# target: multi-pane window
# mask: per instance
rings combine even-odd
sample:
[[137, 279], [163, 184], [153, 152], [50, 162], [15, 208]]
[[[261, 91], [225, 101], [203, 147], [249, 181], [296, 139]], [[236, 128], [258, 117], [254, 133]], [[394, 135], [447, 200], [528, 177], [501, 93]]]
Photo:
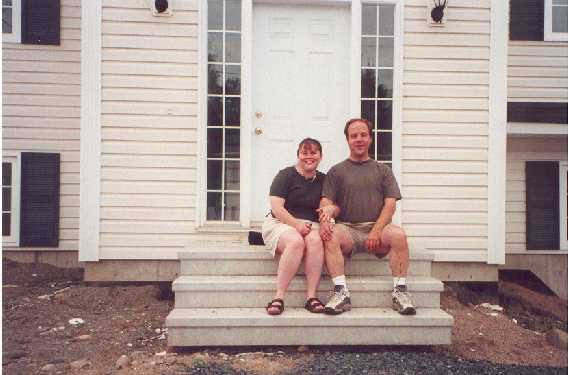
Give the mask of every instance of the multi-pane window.
[[11, 225], [13, 216], [12, 197], [13, 188], [12, 185], [13, 180], [12, 175], [12, 163], [7, 162], [3, 162], [2, 165], [2, 236], [7, 237], [12, 235]]
[[568, 250], [568, 161], [564, 161], [560, 162], [560, 166], [559, 170], [560, 176], [559, 175], [560, 189], [559, 200], [560, 206], [559, 210], [560, 216], [560, 250]]
[[558, 41], [568, 41], [568, 0], [545, 0], [545, 13], [544, 22], [545, 40]]
[[9, 42], [18, 43], [20, 42], [21, 8], [21, 0], [2, 0], [2, 24], [3, 42]]
[[374, 125], [373, 136], [373, 141], [370, 152], [372, 158], [385, 163], [392, 163], [392, 128], [393, 94], [394, 42], [394, 18], [395, 6], [391, 4], [362, 4], [361, 63], [361, 116], [371, 121]]
[[208, 0], [208, 58], [207, 119], [207, 203], [206, 220], [211, 221], [238, 221], [240, 210], [240, 122], [241, 112], [240, 108], [241, 84], [241, 0]]
[[12, 21], [13, 17], [13, 7], [12, 0], [2, 0], [2, 32], [5, 33], [11, 34], [12, 32], [13, 25]]
[[552, 17], [551, 21], [552, 25], [552, 32], [568, 33], [568, 0], [552, 0]]

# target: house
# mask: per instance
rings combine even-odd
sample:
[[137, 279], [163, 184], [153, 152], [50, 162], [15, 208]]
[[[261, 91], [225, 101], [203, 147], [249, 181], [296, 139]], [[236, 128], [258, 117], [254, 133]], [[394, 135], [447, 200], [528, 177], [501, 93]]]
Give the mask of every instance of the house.
[[156, 0], [13, 0], [3, 7], [3, 256], [22, 261], [42, 261], [62, 266], [83, 265], [87, 281], [173, 281], [180, 272], [178, 253], [198, 245], [218, 240], [236, 241], [261, 222], [267, 211], [267, 187], [277, 171], [293, 161], [295, 144], [306, 135], [320, 139], [324, 148], [323, 171], [347, 155], [342, 129], [347, 118], [364, 116], [376, 124], [372, 154], [376, 159], [391, 165], [404, 194], [395, 218], [407, 231], [411, 247], [429, 249], [432, 275], [443, 281], [497, 281], [499, 268], [530, 269], [562, 297], [567, 298], [568, 94], [568, 5], [556, 0], [447, 0], [314, 0]]

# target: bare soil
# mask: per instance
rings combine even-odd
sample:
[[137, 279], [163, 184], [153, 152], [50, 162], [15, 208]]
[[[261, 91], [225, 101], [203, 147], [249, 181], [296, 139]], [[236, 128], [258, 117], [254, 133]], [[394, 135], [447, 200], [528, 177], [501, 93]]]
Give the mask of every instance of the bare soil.
[[[62, 269], [44, 264], [24, 264], [3, 260], [2, 372], [6, 374], [44, 374], [48, 373], [75, 374], [178, 374], [191, 370], [195, 373], [210, 373], [199, 369], [216, 368], [219, 372], [267, 374], [277, 374], [288, 372], [296, 366], [309, 360], [320, 351], [327, 351], [331, 348], [213, 348], [175, 352], [167, 346], [167, 332], [164, 326], [165, 318], [173, 306], [173, 301], [157, 285], [89, 285], [83, 282], [82, 269]], [[567, 303], [549, 293], [514, 279], [499, 282], [499, 290], [486, 289], [476, 290], [458, 285], [450, 285], [442, 295], [442, 307], [455, 318], [452, 342], [450, 346], [416, 349], [437, 352], [463, 359], [482, 360], [499, 363], [561, 367], [568, 367], [568, 353], [548, 345], [545, 334], [552, 326], [566, 330]], [[501, 303], [505, 310], [492, 317], [493, 311], [479, 306], [481, 302]], [[128, 356], [128, 363], [118, 370], [117, 362], [122, 355]], [[72, 318], [81, 318], [85, 323], [74, 325], [69, 323]], [[332, 348], [332, 350], [359, 350], [356, 348]], [[394, 349], [377, 347], [374, 351]], [[73, 366], [83, 365], [79, 370]]]

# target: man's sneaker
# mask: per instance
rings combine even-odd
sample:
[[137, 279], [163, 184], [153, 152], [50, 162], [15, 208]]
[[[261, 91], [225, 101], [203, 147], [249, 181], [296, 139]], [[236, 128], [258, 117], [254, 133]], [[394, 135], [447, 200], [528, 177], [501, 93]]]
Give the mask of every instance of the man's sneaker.
[[407, 291], [406, 285], [399, 285], [394, 288], [392, 295], [392, 308], [396, 311], [403, 315], [416, 315], [416, 310], [412, 302], [410, 294]]
[[325, 306], [324, 312], [325, 314], [334, 315], [340, 314], [351, 309], [351, 305], [350, 296], [349, 292], [342, 286], [338, 286], [336, 285], [333, 292], [330, 294], [331, 298], [330, 299]]

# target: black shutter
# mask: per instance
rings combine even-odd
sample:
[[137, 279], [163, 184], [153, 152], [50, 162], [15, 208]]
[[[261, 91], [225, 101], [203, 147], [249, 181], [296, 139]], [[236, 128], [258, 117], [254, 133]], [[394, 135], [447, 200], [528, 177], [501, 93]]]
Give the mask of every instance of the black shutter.
[[544, 0], [510, 0], [510, 40], [523, 40], [544, 41]]
[[508, 102], [507, 111], [507, 122], [514, 122], [545, 123], [568, 124], [568, 103], [554, 102]]
[[21, 153], [21, 199], [20, 222], [20, 247], [34, 246], [57, 247], [59, 242], [59, 212], [60, 190], [60, 155], [52, 153]]
[[548, 161], [531, 161], [526, 163], [526, 240], [527, 250], [554, 250], [559, 249], [559, 228], [559, 163]]
[[60, 45], [60, 0], [22, 0], [21, 16], [21, 39], [23, 44], [35, 44], [56, 45]]

